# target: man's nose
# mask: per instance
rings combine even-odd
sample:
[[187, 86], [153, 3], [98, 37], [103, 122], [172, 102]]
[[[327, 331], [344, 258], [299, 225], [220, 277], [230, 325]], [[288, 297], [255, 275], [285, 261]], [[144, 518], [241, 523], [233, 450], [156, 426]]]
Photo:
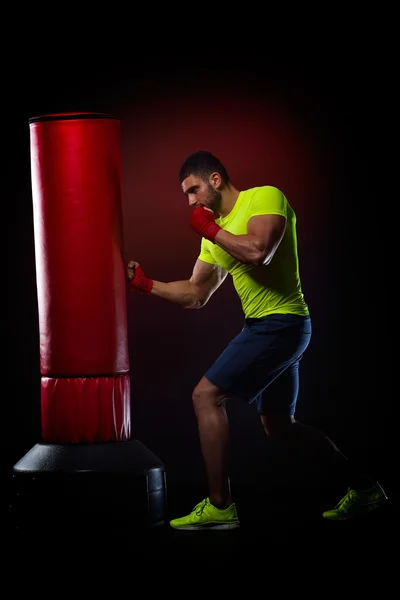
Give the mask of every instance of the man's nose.
[[196, 198], [193, 196], [189, 196], [189, 206], [192, 206], [196, 204]]

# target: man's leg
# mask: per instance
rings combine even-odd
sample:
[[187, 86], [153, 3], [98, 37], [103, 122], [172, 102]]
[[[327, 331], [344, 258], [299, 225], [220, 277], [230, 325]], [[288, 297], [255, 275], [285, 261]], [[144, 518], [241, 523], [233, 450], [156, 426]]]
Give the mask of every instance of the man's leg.
[[171, 520], [170, 524], [173, 528], [183, 530], [208, 529], [233, 529], [240, 526], [235, 504], [232, 500], [228, 471], [229, 457], [229, 425], [224, 400], [228, 397], [203, 376], [193, 393], [193, 402], [197, 420], [202, 455], [207, 476], [209, 496], [195, 506], [191, 513], [183, 517]]
[[204, 461], [208, 483], [210, 503], [219, 508], [224, 508], [230, 505], [232, 501], [228, 472], [229, 456], [229, 426], [225, 403], [226, 395], [203, 376], [193, 393], [193, 403], [197, 420], [202, 456]]
[[304, 461], [317, 462], [327, 468], [329, 472], [337, 481], [342, 480], [350, 490], [333, 510], [324, 512], [324, 518], [335, 520], [341, 520], [364, 514], [387, 502], [387, 496], [379, 484], [369, 476], [366, 470], [355, 464], [345, 456], [328, 436], [318, 429], [298, 423], [294, 416], [299, 387], [299, 361], [296, 361], [273, 382], [266, 389], [257, 399], [257, 407], [264, 430], [269, 438], [290, 449], [294, 450], [297, 458], [302, 457]]

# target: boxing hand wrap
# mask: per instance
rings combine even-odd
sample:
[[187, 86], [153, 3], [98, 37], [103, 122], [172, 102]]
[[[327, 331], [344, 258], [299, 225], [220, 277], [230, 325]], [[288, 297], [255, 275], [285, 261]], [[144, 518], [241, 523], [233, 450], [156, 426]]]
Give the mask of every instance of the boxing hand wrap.
[[214, 243], [215, 243], [215, 238], [218, 232], [222, 229], [215, 221], [217, 217], [214, 213], [202, 206], [197, 206], [194, 210], [191, 216], [190, 221], [190, 225], [194, 231], [195, 231], [203, 237]]
[[142, 269], [139, 264], [134, 270], [134, 274], [130, 282], [130, 285], [134, 290], [149, 293], [151, 292], [153, 285], [153, 280], [145, 276]]

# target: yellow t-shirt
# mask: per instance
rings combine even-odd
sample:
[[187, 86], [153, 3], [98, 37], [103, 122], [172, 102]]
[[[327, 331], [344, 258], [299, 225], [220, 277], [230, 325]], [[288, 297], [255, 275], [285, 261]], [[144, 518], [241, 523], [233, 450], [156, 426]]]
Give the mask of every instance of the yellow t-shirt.
[[297, 246], [296, 223], [296, 216], [283, 193], [274, 186], [263, 186], [241, 191], [231, 212], [225, 217], [220, 217], [216, 221], [222, 228], [236, 235], [247, 234], [247, 224], [250, 218], [257, 215], [274, 214], [283, 215], [287, 221], [285, 234], [269, 265], [265, 266], [254, 266], [241, 263], [217, 245], [203, 238], [201, 244], [201, 250], [198, 258], [205, 262], [222, 266], [232, 276], [234, 286], [240, 299], [245, 318], [258, 318], [274, 313], [287, 314], [308, 315], [309, 311], [301, 287]]

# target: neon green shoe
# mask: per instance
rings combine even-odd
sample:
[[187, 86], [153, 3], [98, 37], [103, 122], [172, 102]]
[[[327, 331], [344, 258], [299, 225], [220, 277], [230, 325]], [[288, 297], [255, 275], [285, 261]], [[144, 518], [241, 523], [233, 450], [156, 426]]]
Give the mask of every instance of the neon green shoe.
[[361, 491], [353, 490], [349, 488], [347, 494], [342, 498], [334, 509], [326, 511], [322, 515], [325, 519], [334, 520], [343, 520], [355, 518], [365, 515], [377, 508], [387, 504], [389, 501], [387, 496], [378, 482], [374, 486], [369, 489]]
[[218, 530], [227, 529], [232, 529], [240, 527], [235, 504], [233, 502], [227, 509], [219, 509], [211, 504], [208, 497], [195, 506], [190, 514], [184, 517], [171, 520], [170, 524], [172, 528], [183, 530], [212, 529]]

